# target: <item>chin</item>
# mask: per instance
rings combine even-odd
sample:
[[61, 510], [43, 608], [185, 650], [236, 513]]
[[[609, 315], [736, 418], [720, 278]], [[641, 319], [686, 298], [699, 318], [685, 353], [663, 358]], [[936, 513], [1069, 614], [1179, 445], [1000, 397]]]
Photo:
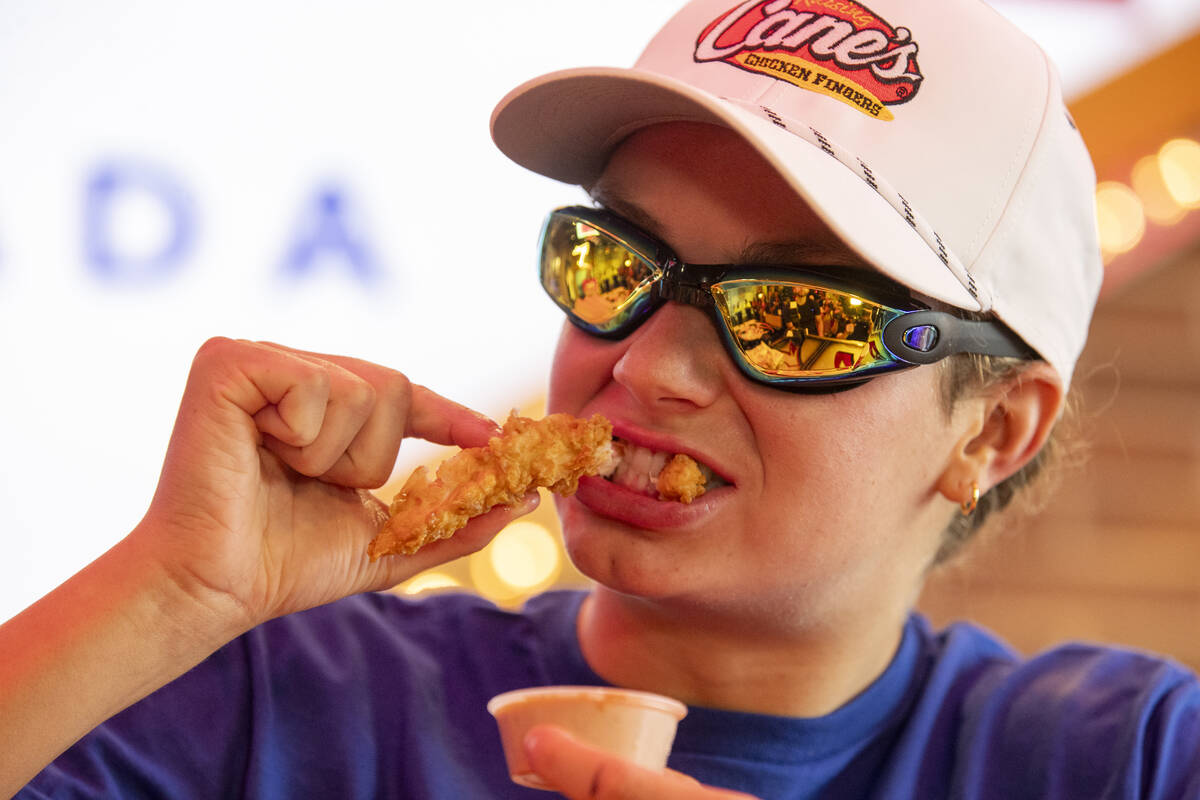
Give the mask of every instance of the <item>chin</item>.
[[699, 569], [687, 566], [691, 551], [679, 552], [659, 536], [614, 521], [596, 517], [577, 505], [573, 507], [569, 499], [559, 502], [559, 512], [562, 523], [565, 550], [573, 565], [590, 580], [617, 594], [649, 601], [681, 600], [704, 584]]

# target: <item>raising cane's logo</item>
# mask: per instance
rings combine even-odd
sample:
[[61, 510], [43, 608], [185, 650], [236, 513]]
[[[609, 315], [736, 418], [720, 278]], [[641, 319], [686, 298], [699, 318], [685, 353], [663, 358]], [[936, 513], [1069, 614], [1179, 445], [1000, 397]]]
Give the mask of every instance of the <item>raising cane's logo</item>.
[[923, 77], [916, 62], [917, 47], [908, 28], [893, 28], [860, 3], [849, 0], [748, 0], [709, 24], [698, 39], [694, 57], [697, 62], [721, 61], [838, 99], [877, 119], [890, 120], [894, 118], [887, 107], [909, 101], [916, 93]]

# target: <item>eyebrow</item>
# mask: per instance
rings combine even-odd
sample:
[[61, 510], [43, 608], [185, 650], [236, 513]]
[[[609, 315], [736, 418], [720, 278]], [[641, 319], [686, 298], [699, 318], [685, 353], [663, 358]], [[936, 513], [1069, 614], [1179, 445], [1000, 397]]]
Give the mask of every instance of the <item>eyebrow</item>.
[[625, 200], [608, 189], [602, 177], [599, 182], [590, 189], [589, 195], [597, 205], [634, 224], [638, 227], [658, 238], [662, 238], [662, 227], [656, 218], [635, 203]]
[[[872, 266], [846, 245], [831, 246], [809, 239], [749, 242], [728, 263], [737, 265], [788, 266], [833, 266], [854, 268], [866, 272], [877, 272]], [[663, 226], [653, 215], [635, 203], [613, 192], [601, 178], [588, 192], [595, 203], [630, 222], [659, 239], [663, 238]]]
[[809, 240], [786, 240], [775, 242], [754, 242], [749, 244], [739, 252], [733, 263], [745, 265], [756, 264], [764, 265], [799, 266], [819, 265], [845, 267], [866, 271], [874, 271], [870, 264], [847, 247], [832, 247]]

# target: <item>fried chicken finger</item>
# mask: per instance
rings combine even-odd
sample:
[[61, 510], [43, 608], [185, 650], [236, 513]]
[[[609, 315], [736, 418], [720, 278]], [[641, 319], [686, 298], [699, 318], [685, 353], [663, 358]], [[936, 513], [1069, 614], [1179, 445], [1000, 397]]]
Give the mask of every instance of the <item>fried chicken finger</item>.
[[565, 496], [577, 491], [579, 477], [601, 473], [612, 462], [612, 424], [600, 414], [584, 421], [567, 414], [553, 414], [537, 420], [513, 415], [505, 422], [500, 435], [492, 438], [486, 447], [466, 448], [443, 462], [432, 478], [427, 468], [418, 466], [390, 504], [389, 519], [367, 548], [371, 561], [388, 554], [411, 554], [433, 541], [451, 536], [473, 518], [498, 505], [512, 505], [538, 486]]

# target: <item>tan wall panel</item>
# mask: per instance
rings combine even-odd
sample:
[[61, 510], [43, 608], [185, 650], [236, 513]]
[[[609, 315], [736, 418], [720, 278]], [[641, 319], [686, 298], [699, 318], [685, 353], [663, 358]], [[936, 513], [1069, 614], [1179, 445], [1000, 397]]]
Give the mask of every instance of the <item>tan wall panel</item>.
[[1032, 654], [1053, 645], [1068, 641], [1085, 641], [1112, 644], [1146, 650], [1173, 658], [1196, 670], [1200, 668], [1200, 637], [1197, 633], [1197, 622], [1200, 618], [1200, 596], [1193, 592], [1183, 594], [1066, 590], [1051, 587], [1025, 588], [1019, 591], [973, 586], [950, 592], [931, 587], [923, 599], [922, 609], [936, 625], [943, 625], [957, 619], [966, 619], [1002, 633], [1005, 639], [1021, 652]]
[[975, 587], [1020, 591], [1048, 586], [1068, 591], [1125, 593], [1143, 590], [1184, 594], [1197, 591], [1197, 575], [1200, 571], [1200, 538], [1192, 528], [1098, 524], [1086, 521], [1059, 525], [1035, 524], [1015, 531], [993, 532], [960, 558], [936, 571], [929, 583], [944, 586], [937, 591], [968, 591]]
[[1157, 456], [1131, 452], [1124, 455], [1092, 455], [1087, 466], [1087, 479], [1066, 482], [1052, 500], [1045, 513], [1048, 519], [1059, 520], [1065, 517], [1092, 520], [1098, 523], [1122, 522], [1200, 528], [1200, 464], [1194, 456]]
[[1131, 382], [1121, 385], [1113, 385], [1101, 390], [1099, 386], [1089, 400], [1097, 407], [1087, 411], [1085, 424], [1092, 460], [1099, 458], [1119, 459], [1130, 453], [1195, 459], [1200, 457], [1200, 392], [1141, 382]]

